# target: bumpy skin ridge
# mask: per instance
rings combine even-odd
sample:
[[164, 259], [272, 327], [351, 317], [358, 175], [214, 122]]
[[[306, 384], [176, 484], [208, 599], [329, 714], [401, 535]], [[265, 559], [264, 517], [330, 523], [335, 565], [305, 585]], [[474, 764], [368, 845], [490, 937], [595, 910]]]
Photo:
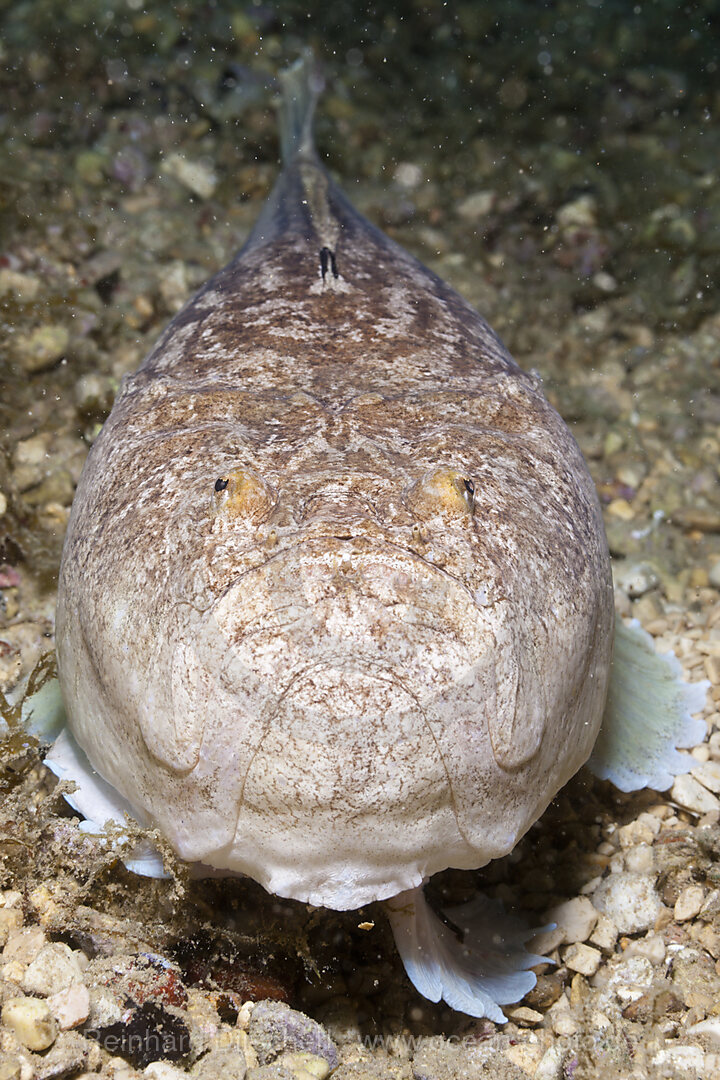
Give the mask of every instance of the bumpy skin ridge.
[[[57, 630], [61, 680], [73, 733], [99, 772], [163, 829], [182, 856], [249, 873], [273, 892], [340, 909], [393, 895], [445, 866], [475, 867], [507, 852], [591, 752], [606, 697], [612, 638], [612, 600], [607, 549], [596, 495], [578, 446], [533, 379], [519, 369], [488, 325], [451, 289], [356, 213], [310, 154], [287, 165], [245, 249], [198, 292], [172, 321], [136, 375], [128, 378], [90, 455], [73, 505], [61, 571]], [[474, 484], [474, 513], [437, 499], [427, 477], [440, 467]], [[242, 496], [214, 488], [227, 477], [242, 479]]]

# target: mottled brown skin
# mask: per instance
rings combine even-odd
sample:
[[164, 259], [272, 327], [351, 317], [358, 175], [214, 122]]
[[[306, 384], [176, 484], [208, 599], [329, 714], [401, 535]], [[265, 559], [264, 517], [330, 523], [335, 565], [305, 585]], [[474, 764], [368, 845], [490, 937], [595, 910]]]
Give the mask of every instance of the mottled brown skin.
[[[273, 891], [341, 908], [394, 894], [447, 865], [476, 866], [508, 851], [590, 752], [602, 716], [612, 645], [612, 602], [608, 555], [596, 495], [578, 446], [534, 379], [519, 369], [488, 325], [456, 293], [356, 213], [307, 151], [286, 167], [247, 246], [178, 313], [136, 375], [128, 378], [87, 462], [72, 512], [61, 573], [58, 636], [61, 676], [73, 731], [97, 769], [166, 832], [183, 856], [247, 871]], [[316, 710], [323, 733], [314, 745], [302, 726]], [[417, 738], [417, 754], [394, 758]]]

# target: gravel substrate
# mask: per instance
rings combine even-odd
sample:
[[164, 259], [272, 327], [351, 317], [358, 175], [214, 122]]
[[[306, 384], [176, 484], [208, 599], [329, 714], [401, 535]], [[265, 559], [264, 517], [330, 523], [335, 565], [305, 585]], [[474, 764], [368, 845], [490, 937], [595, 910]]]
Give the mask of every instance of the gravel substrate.
[[[709, 1], [691, 8], [586, 2], [475, 4], [409, 3], [387, 18], [344, 2], [333, 5], [322, 35], [299, 3], [145, 7], [116, 0], [102, 6], [80, 0], [71, 5], [39, 2], [6, 9], [0, 47], [0, 681], [6, 723], [0, 729], [0, 1080], [71, 1080], [78, 1077], [221, 1080], [476, 1080], [628, 1080], [720, 1076], [720, 307], [720, 234], [718, 93]], [[53, 644], [55, 576], [74, 486], [119, 385], [188, 296], [241, 245], [276, 174], [277, 134], [270, 103], [273, 76], [308, 38], [327, 62], [328, 86], [318, 118], [318, 143], [354, 204], [476, 304], [526, 368], [535, 368], [587, 457], [604, 507], [620, 614], [637, 618], [662, 650], [674, 650], [689, 680], [709, 679], [706, 741], [691, 751], [694, 768], [669, 791], [625, 795], [581, 771], [509, 857], [476, 873], [446, 871], [428, 889], [441, 907], [468, 900], [481, 888], [519, 910], [532, 925], [558, 924], [533, 942], [548, 957], [535, 986], [501, 1028], [419, 999], [406, 979], [380, 905], [340, 914], [270, 897], [251, 881], [192, 881], [167, 851], [170, 882], [139, 880], [125, 870], [112, 843], [82, 833], [42, 760], [42, 749], [16, 725], [24, 682]]]

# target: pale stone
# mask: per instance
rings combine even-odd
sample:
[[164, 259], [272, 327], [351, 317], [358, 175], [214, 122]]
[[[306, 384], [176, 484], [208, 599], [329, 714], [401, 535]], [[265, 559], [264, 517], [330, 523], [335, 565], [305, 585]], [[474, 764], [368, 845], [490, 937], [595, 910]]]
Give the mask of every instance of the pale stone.
[[528, 948], [533, 952], [542, 956], [546, 956], [553, 952], [556, 948], [564, 942], [564, 931], [558, 927], [554, 927], [553, 929], [542, 931], [531, 938], [528, 942]]
[[47, 1003], [61, 1030], [68, 1030], [78, 1026], [88, 1019], [90, 1002], [88, 989], [83, 983], [75, 983], [48, 998]]
[[10, 291], [23, 303], [31, 302], [36, 298], [40, 285], [40, 278], [4, 268], [0, 270], [0, 296]]
[[567, 1047], [561, 1044], [557, 1043], [547, 1050], [538, 1064], [534, 1076], [534, 1080], [561, 1080], [565, 1076], [564, 1067], [565, 1060], [568, 1056], [568, 1051]]
[[505, 1055], [512, 1063], [520, 1068], [530, 1077], [534, 1076], [542, 1054], [542, 1047], [522, 1042], [505, 1047]]
[[244, 1080], [247, 1070], [246, 1056], [238, 1049], [229, 1047], [222, 1049], [213, 1049], [194, 1064], [191, 1070], [192, 1080], [224, 1080], [228, 1078], [232, 1080]]
[[569, 946], [563, 954], [563, 961], [568, 968], [585, 976], [592, 976], [598, 969], [602, 954], [599, 950], [583, 943], [576, 943]]
[[83, 974], [77, 959], [71, 949], [62, 942], [54, 942], [44, 946], [27, 968], [21, 985], [26, 992], [46, 996], [54, 995], [73, 984], [82, 982]]
[[570, 1036], [576, 1034], [580, 1029], [580, 1024], [574, 1017], [570, 1011], [562, 1011], [552, 1018], [552, 1028], [555, 1034], [562, 1036]]
[[660, 832], [660, 818], [658, 818], [657, 814], [649, 813], [647, 810], [638, 815], [638, 823], [641, 825], [647, 825], [654, 837]]
[[693, 918], [698, 915], [702, 907], [705, 896], [705, 891], [703, 887], [699, 885], [688, 885], [679, 895], [674, 907], [674, 917], [676, 921], [681, 922]]
[[597, 909], [611, 918], [620, 933], [635, 933], [652, 928], [663, 907], [661, 900], [655, 891], [653, 878], [624, 871], [609, 875], [593, 893], [593, 903]]
[[606, 1014], [596, 1009], [590, 1016], [590, 1022], [593, 1028], [602, 1029], [612, 1026], [612, 1022]]
[[285, 1068], [292, 1074], [294, 1080], [326, 1080], [332, 1070], [328, 1061], [324, 1058], [305, 1051], [298, 1051], [284, 1054], [277, 1058], [274, 1064]]
[[714, 793], [720, 793], [720, 762], [707, 760], [691, 770], [691, 775], [701, 783], [705, 788]]
[[22, 926], [23, 920], [23, 914], [21, 910], [17, 908], [0, 908], [0, 946], [5, 945], [12, 930], [18, 929]]
[[713, 1074], [706, 1066], [706, 1053], [698, 1047], [686, 1046], [677, 1046], [661, 1050], [652, 1058], [652, 1065], [658, 1070], [657, 1075], [662, 1076], [676, 1075], [680, 1072], [686, 1073], [691, 1077], [709, 1077]]
[[535, 1010], [525, 1006], [521, 1006], [510, 1010], [508, 1014], [511, 1019], [522, 1026], [533, 1026], [540, 1023], [543, 1018], [543, 1014]]
[[14, 342], [15, 352], [24, 370], [29, 373], [44, 371], [55, 365], [65, 354], [68, 348], [70, 337], [68, 330], [62, 325], [53, 324], [39, 327], [27, 334], [17, 337]]
[[21, 907], [22, 903], [22, 894], [16, 890], [11, 889], [0, 893], [0, 908], [12, 908]]
[[633, 956], [645, 957], [655, 966], [659, 965], [664, 961], [666, 953], [666, 946], [661, 934], [651, 933], [644, 938], [630, 942], [624, 954], [626, 958]]
[[180, 183], [194, 194], [204, 199], [211, 197], [215, 190], [217, 183], [217, 178], [212, 169], [202, 162], [195, 160], [189, 160], [179, 153], [172, 153], [165, 158], [163, 165], [163, 171], [175, 177]]
[[597, 224], [597, 201], [594, 195], [587, 193], [580, 195], [575, 199], [560, 206], [556, 212], [556, 221], [563, 228], [591, 228]]
[[599, 914], [589, 899], [583, 895], [567, 901], [551, 909], [548, 915], [549, 921], [557, 923], [558, 929], [563, 930], [563, 941], [568, 944], [586, 941], [590, 935], [597, 921]]
[[0, 1080], [22, 1080], [22, 1064], [20, 1059], [0, 1050]]
[[3, 961], [16, 961], [22, 964], [26, 965], [32, 962], [46, 943], [46, 937], [44, 931], [39, 926], [34, 926], [10, 931], [3, 953]]
[[472, 193], [463, 199], [457, 206], [457, 212], [459, 216], [470, 222], [477, 221], [486, 216], [493, 208], [496, 198], [494, 191], [483, 191], [485, 190]]
[[654, 864], [654, 856], [653, 849], [646, 843], [641, 843], [629, 849], [625, 853], [625, 863], [626, 869], [630, 872], [647, 875], [653, 870]]
[[571, 1035], [576, 1033], [580, 1029], [580, 1025], [572, 1013], [568, 999], [564, 992], [559, 999], [547, 1010], [546, 1017], [554, 1033], [558, 1035]]
[[705, 1036], [720, 1044], [720, 1018], [716, 1017], [712, 1017], [695, 1024], [691, 1026], [687, 1029], [689, 1034]]
[[642, 956], [624, 957], [609, 973], [607, 983], [607, 988], [613, 991], [621, 1002], [625, 1004], [640, 998], [651, 984], [655, 976], [656, 970], [650, 960]]
[[19, 998], [15, 997], [7, 999], [2, 1007], [2, 1021], [15, 1035], [21, 1044], [31, 1051], [42, 1051], [51, 1046], [58, 1034], [58, 1026], [45, 1001], [33, 997]]
[[593, 932], [589, 939], [590, 943], [606, 951], [612, 951], [615, 947], [618, 935], [618, 929], [610, 918], [606, 914], [601, 914], [598, 919], [597, 923]]
[[618, 588], [632, 598], [640, 597], [659, 584], [659, 576], [657, 570], [652, 564], [645, 561], [633, 559], [625, 559], [623, 560], [615, 560], [613, 564], [613, 581]]
[[618, 837], [621, 848], [630, 848], [641, 843], [651, 845], [657, 832], [652, 829], [647, 822], [643, 822], [636, 820], [618, 829]]
[[671, 799], [686, 809], [699, 814], [703, 814], [720, 809], [720, 800], [698, 781], [693, 775], [683, 774], [676, 778], [670, 793]]
[[143, 1075], [151, 1080], [187, 1080], [187, 1075], [185, 1071], [164, 1061], [155, 1061], [147, 1065], [143, 1071]]

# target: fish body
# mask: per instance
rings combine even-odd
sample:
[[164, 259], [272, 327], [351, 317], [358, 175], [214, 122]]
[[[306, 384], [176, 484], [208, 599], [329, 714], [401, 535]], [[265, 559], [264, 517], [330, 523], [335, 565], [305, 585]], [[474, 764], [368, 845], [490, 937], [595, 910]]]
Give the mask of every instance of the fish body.
[[[491, 943], [472, 958], [422, 904], [422, 880], [447, 867], [476, 868], [508, 852], [590, 754], [600, 728], [610, 682], [614, 619], [609, 557], [596, 493], [578, 445], [534, 378], [520, 370], [489, 325], [457, 293], [355, 211], [320, 164], [309, 131], [317, 88], [307, 62], [285, 76], [282, 173], [248, 242], [177, 314], [137, 373], [127, 378], [87, 461], [73, 504], [61, 567], [57, 619], [59, 673], [71, 736], [59, 740], [49, 760], [57, 772], [79, 782], [75, 806], [103, 822], [112, 803], [162, 830], [182, 858], [224, 871], [246, 873], [279, 895], [342, 910], [390, 897], [394, 933], [410, 976], [423, 993], [471, 1013], [503, 1019], [497, 1003], [518, 1000], [535, 979], [525, 968], [537, 960], [514, 946], [526, 936], [511, 928], [506, 954]], [[618, 745], [607, 741], [603, 774], [613, 776]], [[683, 721], [671, 720], [669, 743], [678, 746]]]
[[608, 553], [595, 490], [576, 442], [533, 378], [520, 370], [489, 326], [459, 295], [358, 214], [341, 194], [309, 147], [301, 147], [287, 163], [261, 220], [244, 249], [182, 308], [136, 374], [127, 379], [90, 455], [73, 506], [63, 558], [58, 615], [58, 656], [72, 732], [100, 773], [168, 836], [182, 857], [248, 873], [273, 892], [336, 908], [349, 908], [408, 889], [445, 866], [475, 867], [506, 853], [590, 753], [604, 706], [612, 645], [612, 600]]

